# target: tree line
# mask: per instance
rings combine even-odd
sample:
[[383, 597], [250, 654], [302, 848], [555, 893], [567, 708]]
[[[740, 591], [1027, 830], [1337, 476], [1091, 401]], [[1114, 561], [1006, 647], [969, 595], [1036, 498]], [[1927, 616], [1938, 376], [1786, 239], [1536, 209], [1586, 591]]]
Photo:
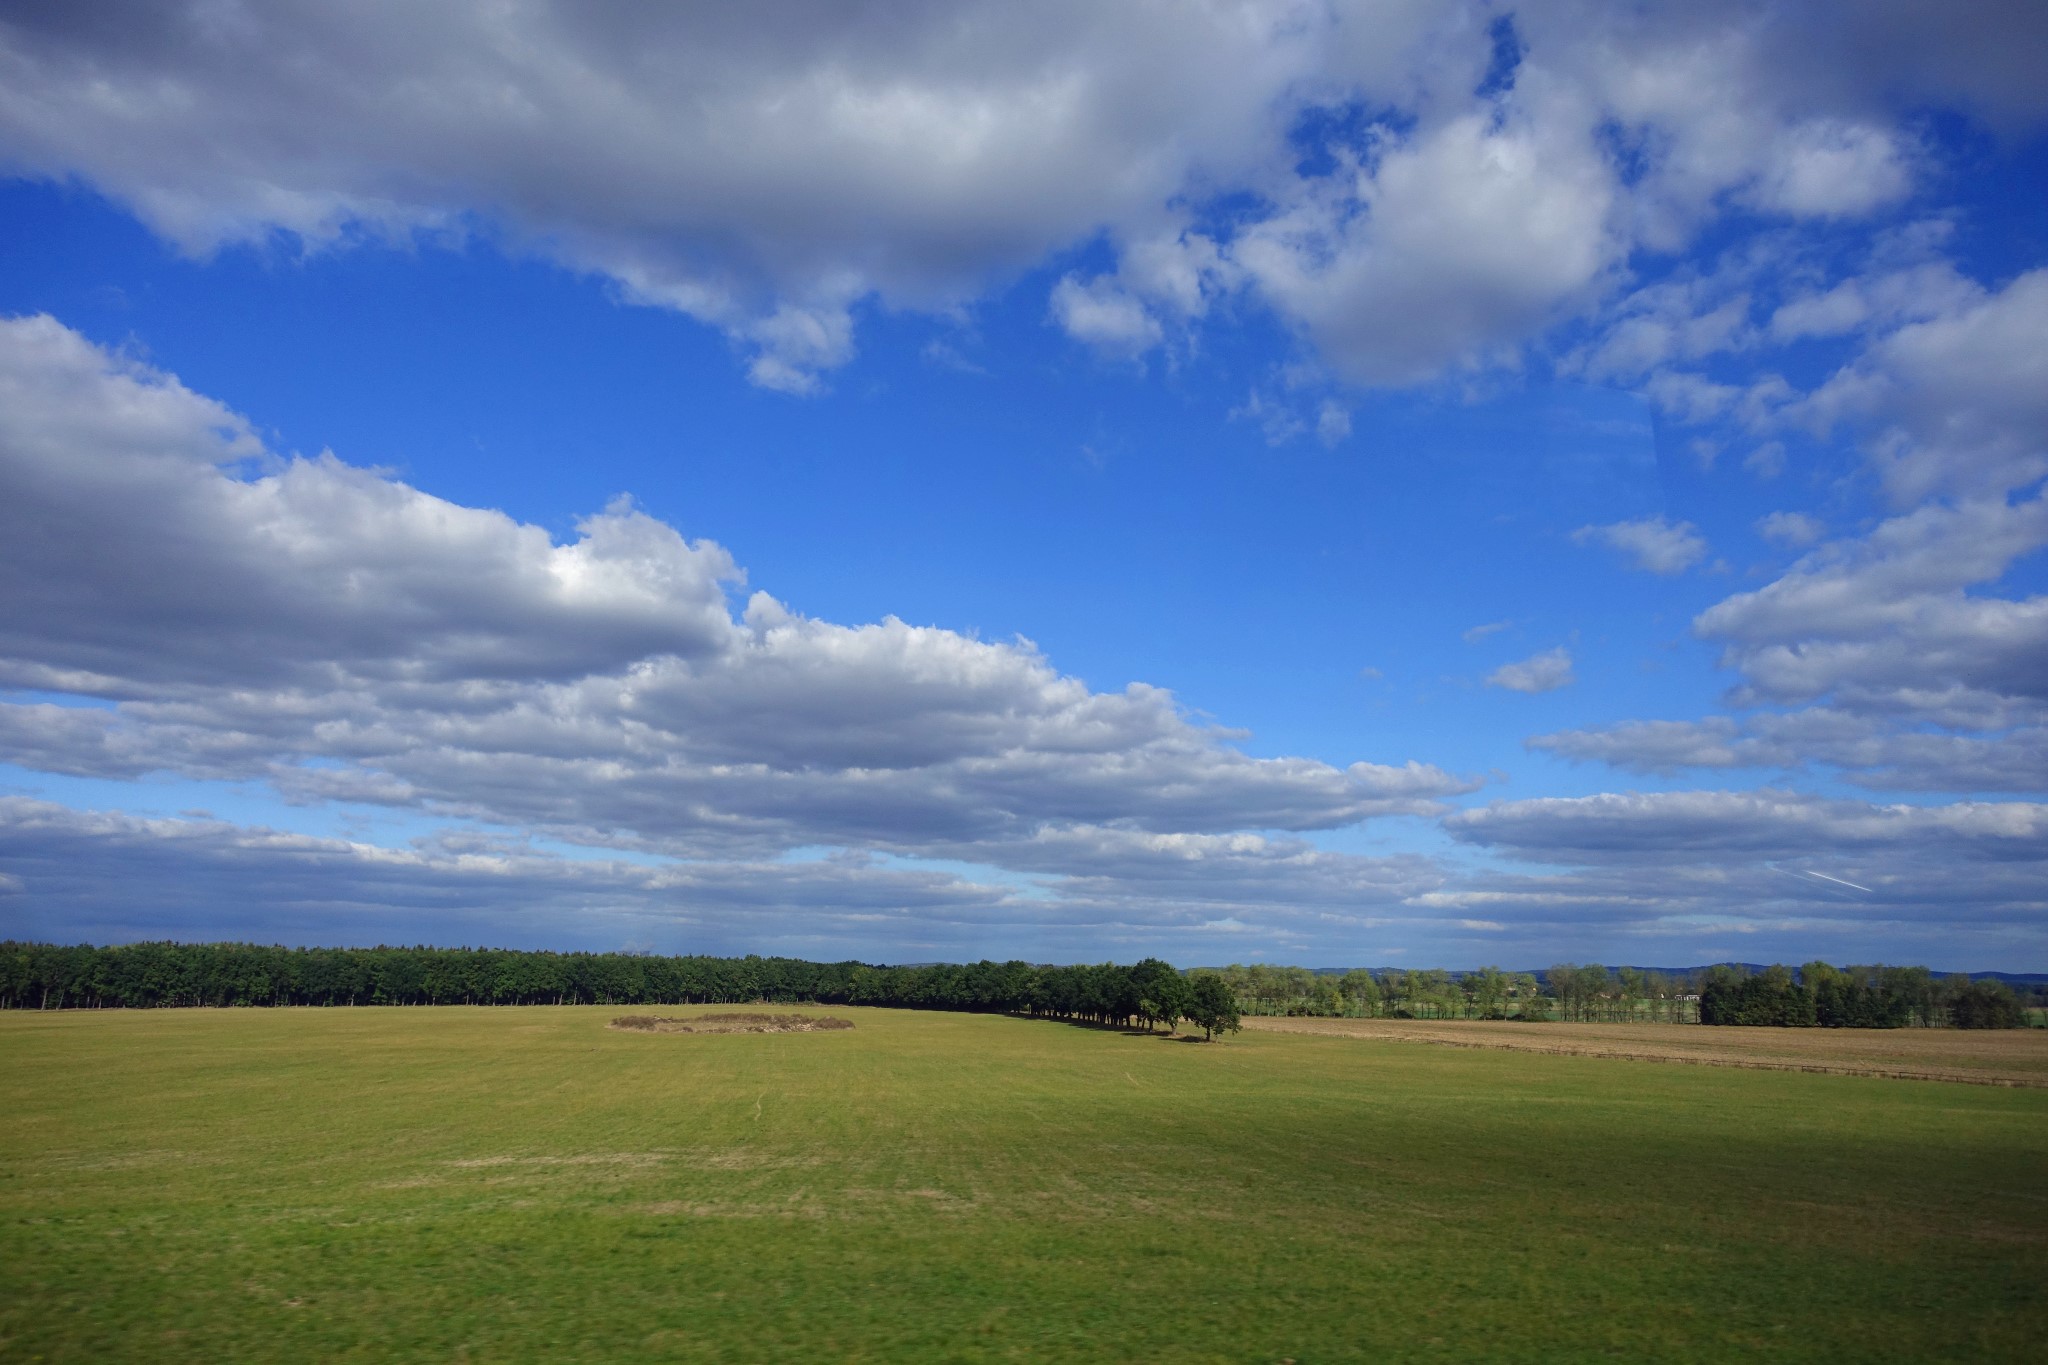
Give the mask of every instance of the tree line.
[[624, 1005], [796, 1002], [1022, 1014], [1115, 1026], [1195, 1024], [1209, 1036], [1239, 1027], [1236, 996], [1214, 972], [1184, 973], [1155, 958], [1132, 964], [1045, 966], [1020, 961], [894, 966], [753, 956], [734, 958], [428, 947], [292, 948], [236, 943], [195, 944], [155, 942], [103, 947], [8, 942], [0, 943], [0, 1008], [29, 1009], [419, 1005], [581, 1004]]
[[2004, 982], [1994, 979], [1973, 980], [1963, 974], [1937, 979], [1924, 967], [1854, 966], [1843, 969], [1815, 960], [1794, 971], [1781, 964], [1753, 973], [1729, 965], [1705, 970], [1699, 993], [1699, 1019], [1706, 1024], [1796, 1027], [1889, 1028], [1944, 1025], [1967, 1029], [2024, 1027], [2028, 1022], [2026, 1003]]
[[1506, 972], [1494, 965], [1456, 974], [1441, 969], [1355, 969], [1340, 975], [1265, 964], [1233, 965], [1220, 970], [1248, 1014], [1381, 1018], [1697, 1022], [1695, 989], [1689, 978], [1626, 967], [1560, 964], [1540, 973]]
[[1359, 969], [1339, 974], [1260, 964], [1183, 972], [1155, 958], [1132, 964], [1049, 966], [1018, 961], [892, 966], [753, 956], [735, 958], [424, 947], [290, 948], [237, 943], [68, 946], [0, 941], [0, 1009], [288, 1006], [563, 1004], [621, 1005], [806, 1002], [1033, 1015], [1114, 1026], [1195, 1024], [1209, 1034], [1235, 1028], [1243, 1014], [1601, 1021], [1840, 1027], [2017, 1027], [2027, 1023], [2026, 1003], [2001, 981], [1936, 977], [1924, 967], [1803, 965], [1751, 971], [1727, 965], [1681, 975], [1567, 962], [1539, 972]]
[[1566, 962], [1537, 973], [1505, 972], [1494, 966], [1455, 974], [1441, 970], [1357, 969], [1339, 974], [1263, 964], [1221, 968], [1246, 1014], [1372, 1018], [1689, 1023], [1872, 1028], [1919, 1027], [2003, 1028], [2025, 1026], [2029, 1002], [1997, 979], [1937, 978], [1927, 968], [1872, 965], [1840, 968], [1818, 960], [1795, 969], [1778, 964], [1757, 972], [1730, 964], [1684, 973]]

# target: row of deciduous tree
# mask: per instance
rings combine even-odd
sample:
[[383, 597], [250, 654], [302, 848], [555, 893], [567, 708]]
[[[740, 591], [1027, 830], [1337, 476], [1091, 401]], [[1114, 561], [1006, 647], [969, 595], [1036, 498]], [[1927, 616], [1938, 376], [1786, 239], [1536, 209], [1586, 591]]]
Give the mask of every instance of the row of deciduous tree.
[[1561, 964], [1541, 973], [1506, 972], [1491, 966], [1456, 974], [1436, 969], [1355, 969], [1341, 975], [1257, 964], [1222, 968], [1222, 976], [1235, 988], [1246, 1011], [1253, 1014], [1412, 1018], [1506, 1018], [1691, 1022], [1695, 1020], [1695, 988], [1687, 978], [1625, 967]]
[[2002, 981], [1935, 977], [1926, 967], [1858, 966], [1839, 968], [1817, 960], [1797, 969], [1777, 965], [1756, 973], [1729, 965], [1680, 974], [1594, 964], [1559, 964], [1539, 973], [1507, 973], [1493, 967], [1455, 974], [1439, 970], [1354, 970], [1340, 974], [1261, 964], [1225, 967], [1221, 974], [1237, 993], [1244, 1011], [1251, 1014], [1411, 1018], [1503, 1018], [1880, 1028], [1909, 1026], [2016, 1027], [2026, 1023], [2025, 1003]]
[[1886, 1028], [1946, 1025], [1961, 1028], [2016, 1028], [2028, 1022], [2024, 1004], [2008, 985], [1995, 979], [1974, 980], [1960, 975], [1937, 979], [1924, 967], [1853, 966], [1843, 969], [1815, 960], [1796, 970], [1778, 964], [1755, 973], [1727, 965], [1706, 969], [1699, 991], [1700, 1022], [1719, 1025]]
[[1209, 1034], [1238, 1027], [1236, 997], [1215, 973], [1183, 973], [1154, 958], [1131, 965], [1040, 966], [1017, 961], [894, 967], [753, 956], [739, 958], [414, 947], [290, 948], [243, 944], [144, 943], [107, 947], [50, 945], [0, 942], [0, 1008], [39, 1009], [204, 1006], [519, 1004], [644, 1004], [809, 1002], [1028, 1014], [1117, 1025], [1193, 1023]]
[[0, 1008], [482, 1004], [660, 1004], [792, 1001], [1028, 1014], [1117, 1025], [1193, 1023], [1208, 1033], [1237, 1027], [1239, 1013], [1428, 1018], [1519, 1018], [1840, 1027], [2013, 1027], [2026, 1023], [2024, 1003], [2000, 981], [1934, 977], [1925, 967], [1774, 966], [1757, 973], [1726, 965], [1682, 975], [1564, 963], [1539, 973], [1355, 970], [1339, 975], [1262, 964], [1183, 973], [1157, 958], [1123, 965], [1042, 966], [1019, 961], [891, 967], [754, 956], [740, 958], [415, 947], [301, 949], [244, 944], [145, 943], [106, 947], [0, 942]]

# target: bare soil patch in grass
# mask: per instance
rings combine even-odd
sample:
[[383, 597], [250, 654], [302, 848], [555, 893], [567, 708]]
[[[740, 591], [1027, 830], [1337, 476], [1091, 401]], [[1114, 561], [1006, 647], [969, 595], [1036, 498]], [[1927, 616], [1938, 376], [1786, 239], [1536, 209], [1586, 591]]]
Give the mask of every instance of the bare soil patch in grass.
[[670, 1017], [647, 1015], [626, 1015], [615, 1018], [609, 1025], [613, 1030], [658, 1033], [730, 1034], [735, 1033], [792, 1033], [852, 1029], [852, 1022], [841, 1018], [810, 1015], [730, 1012], [683, 1017]]
[[2048, 1031], [1917, 1029], [1879, 1030], [1792, 1029], [1656, 1024], [1535, 1023], [1488, 1021], [1247, 1017], [1243, 1023], [1249, 1029], [1461, 1047], [1703, 1065], [2048, 1088]]
[[649, 1166], [669, 1160], [667, 1153], [589, 1153], [572, 1155], [530, 1156], [503, 1155], [450, 1161], [447, 1165], [466, 1169], [500, 1167], [605, 1166]]

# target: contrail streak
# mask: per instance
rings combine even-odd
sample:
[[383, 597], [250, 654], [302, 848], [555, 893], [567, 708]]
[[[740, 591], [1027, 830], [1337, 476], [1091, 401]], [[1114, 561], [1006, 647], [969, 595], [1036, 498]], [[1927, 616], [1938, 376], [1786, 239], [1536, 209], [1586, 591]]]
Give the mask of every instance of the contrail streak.
[[1820, 878], [1870, 894], [1875, 894], [1872, 889], [1843, 879], [1807, 869], [1801, 869], [1807, 875]]

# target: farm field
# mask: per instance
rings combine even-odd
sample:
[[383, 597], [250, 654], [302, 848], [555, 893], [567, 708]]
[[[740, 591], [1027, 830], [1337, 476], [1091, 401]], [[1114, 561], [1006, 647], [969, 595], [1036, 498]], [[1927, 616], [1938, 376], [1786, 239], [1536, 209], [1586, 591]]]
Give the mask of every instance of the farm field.
[[2019, 1359], [2039, 1346], [2048, 1310], [2048, 1092], [1251, 1032], [1212, 1046], [1008, 1017], [776, 1006], [852, 1020], [853, 1029], [795, 1033], [635, 1033], [608, 1029], [617, 1007], [112, 1011], [0, 1015], [0, 1360], [1155, 1360]]
[[1245, 1018], [1249, 1030], [1635, 1060], [2048, 1087], [2048, 1030], [1854, 1029], [1719, 1027], [1669, 1024], [1539, 1023], [1475, 1020], [1411, 1020], [1296, 1017]]

